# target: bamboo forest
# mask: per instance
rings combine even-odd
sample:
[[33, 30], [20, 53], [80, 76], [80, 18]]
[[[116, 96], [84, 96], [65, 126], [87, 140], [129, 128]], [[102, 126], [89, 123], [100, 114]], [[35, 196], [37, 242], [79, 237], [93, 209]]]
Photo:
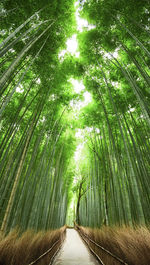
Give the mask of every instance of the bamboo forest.
[[[130, 265], [150, 265], [150, 259], [150, 132], [150, 53], [149, 49], [150, 41], [150, 0], [34, 0], [0, 0], [0, 7], [0, 192], [0, 265], [29, 265], [33, 264], [44, 265], [94, 264], [111, 265], [123, 264]], [[86, 249], [80, 251], [79, 243]]]

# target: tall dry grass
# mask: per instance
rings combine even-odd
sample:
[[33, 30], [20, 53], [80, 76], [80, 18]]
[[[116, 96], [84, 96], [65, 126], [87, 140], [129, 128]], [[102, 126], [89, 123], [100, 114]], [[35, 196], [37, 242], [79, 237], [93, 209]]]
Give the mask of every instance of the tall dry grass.
[[59, 240], [60, 240], [54, 247], [44, 258], [39, 260], [36, 264], [41, 265], [48, 265], [50, 262], [54, 254], [59, 248], [61, 244], [65, 237], [66, 226], [65, 228], [65, 226], [61, 228], [56, 230], [50, 231], [41, 231], [37, 233], [31, 230], [29, 230], [25, 232], [20, 236], [18, 230], [14, 230], [9, 233], [6, 237], [1, 233], [0, 236], [0, 265], [27, 265], [34, 261], [35, 260], [45, 252], [52, 247], [55, 242]]
[[[101, 229], [94, 229], [82, 227], [77, 227], [81, 233], [84, 233], [86, 235], [98, 244], [109, 251], [114, 254], [125, 262], [130, 265], [150, 265], [150, 230], [145, 227], [138, 227], [134, 229], [129, 227], [124, 227], [120, 228], [116, 227], [112, 228], [108, 227], [104, 227]], [[105, 265], [119, 265], [122, 264], [113, 257], [109, 255], [103, 250], [96, 246], [88, 240], [88, 244], [101, 259]], [[84, 238], [87, 240], [87, 237]]]

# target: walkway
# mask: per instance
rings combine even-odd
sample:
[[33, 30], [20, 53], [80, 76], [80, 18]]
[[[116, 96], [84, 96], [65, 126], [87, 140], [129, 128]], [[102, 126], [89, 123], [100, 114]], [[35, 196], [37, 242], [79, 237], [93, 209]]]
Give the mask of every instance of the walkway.
[[64, 243], [61, 249], [57, 255], [54, 260], [53, 265], [97, 265], [99, 264], [95, 257], [94, 257], [84, 244], [82, 240], [78, 234], [74, 229], [67, 229], [66, 234], [66, 238]]

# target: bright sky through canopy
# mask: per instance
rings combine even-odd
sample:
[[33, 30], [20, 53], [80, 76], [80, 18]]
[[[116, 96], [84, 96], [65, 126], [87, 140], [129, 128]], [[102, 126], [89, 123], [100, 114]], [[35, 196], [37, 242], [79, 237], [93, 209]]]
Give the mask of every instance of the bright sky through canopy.
[[76, 35], [75, 33], [71, 38], [67, 40], [66, 45], [67, 43], [67, 51], [71, 53], [71, 54], [76, 56], [77, 58], [79, 56], [79, 52], [77, 52], [78, 46]]
[[78, 44], [76, 36], [76, 34], [72, 35], [72, 37], [68, 39], [66, 43], [67, 47], [67, 48], [66, 50], [62, 50], [59, 54], [59, 56], [58, 54], [59, 59], [63, 59], [64, 55], [68, 52], [72, 55], [76, 57], [79, 57], [80, 54], [78, 50], [77, 52], [78, 48]]
[[[92, 100], [92, 98], [91, 94], [87, 91], [86, 90], [82, 80], [76, 80], [72, 78], [70, 80], [71, 84], [72, 83], [75, 93], [80, 94], [82, 93], [83, 97], [83, 100], [71, 100], [70, 105], [73, 111], [73, 115], [75, 119], [79, 119], [78, 118], [80, 112], [80, 109], [84, 107], [89, 104]], [[62, 60], [64, 59], [64, 56], [67, 52], [76, 57], [79, 57], [80, 55], [78, 48], [77, 35], [75, 34], [65, 42], [67, 47], [66, 50], [62, 50], [59, 54], [59, 59]], [[84, 136], [85, 132], [85, 130], [78, 129], [75, 134], [76, 138], [79, 142], [76, 148], [76, 150], [74, 154], [74, 158], [76, 165], [76, 169], [78, 172], [79, 166], [79, 162], [81, 159], [82, 154], [85, 142]], [[80, 33], [84, 30], [90, 30], [94, 28], [96, 27], [94, 25], [90, 25], [87, 20], [80, 18], [80, 13], [79, 15], [80, 10], [82, 7], [79, 8], [79, 2], [78, 0], [75, 4], [76, 10], [76, 15], [77, 29]], [[74, 207], [75, 199], [73, 196], [72, 201], [70, 207], [71, 211]], [[75, 184], [78, 180], [79, 176], [75, 176], [74, 178], [74, 182]]]
[[16, 92], [19, 93], [23, 93], [24, 91], [23, 86], [21, 84], [16, 88]]
[[76, 10], [76, 16], [77, 26], [77, 30], [81, 32], [85, 29], [87, 30], [91, 30], [91, 29], [95, 28], [95, 25], [93, 25], [89, 24], [87, 20], [83, 19], [80, 17], [80, 13], [79, 13], [81, 8], [77, 7], [79, 6], [79, 2], [78, 0], [75, 4]]
[[81, 108], [84, 107], [89, 104], [92, 100], [91, 94], [90, 93], [86, 91], [83, 95], [84, 99], [83, 101], [79, 100], [80, 101], [71, 100], [70, 105], [76, 113], [75, 113], [76, 115], [75, 116], [77, 117]]
[[82, 82], [83, 81], [74, 80], [76, 79], [72, 79], [70, 80], [73, 86], [74, 90], [77, 94], [80, 94], [81, 91], [85, 91], [83, 94], [84, 101], [83, 99], [83, 101], [79, 100], [79, 101], [72, 100], [70, 103], [70, 105], [76, 113], [76, 115], [78, 111], [79, 112], [81, 108], [86, 106], [87, 105], [92, 101], [92, 97], [90, 93], [89, 92], [85, 90], [85, 88]]
[[118, 54], [119, 48], [116, 48], [114, 52], [110, 53], [105, 52], [104, 55], [105, 58], [112, 59], [113, 57], [116, 58], [118, 57]]
[[70, 80], [71, 84], [72, 83], [74, 90], [76, 93], [80, 93], [81, 91], [85, 90], [85, 88], [82, 81], [80, 80], [81, 81], [77, 80], [76, 80], [72, 78]]
[[75, 152], [74, 157], [76, 164], [81, 158], [81, 153], [83, 149], [84, 145], [84, 143], [80, 143], [77, 147]]
[[[65, 54], [68, 52], [72, 55], [73, 55], [78, 58], [80, 55], [80, 51], [79, 53], [78, 48], [77, 35], [75, 34], [70, 38], [66, 41], [67, 48], [65, 49], [67, 50], [62, 50], [59, 54], [58, 56], [60, 60], [63, 60]], [[79, 1], [76, 1], [75, 5], [76, 9], [76, 13], [75, 13], [77, 25], [77, 30], [81, 32], [85, 29], [86, 30], [90, 30], [96, 27], [93, 25], [89, 24], [87, 20], [81, 18], [79, 13], [81, 8], [81, 6], [79, 9]]]

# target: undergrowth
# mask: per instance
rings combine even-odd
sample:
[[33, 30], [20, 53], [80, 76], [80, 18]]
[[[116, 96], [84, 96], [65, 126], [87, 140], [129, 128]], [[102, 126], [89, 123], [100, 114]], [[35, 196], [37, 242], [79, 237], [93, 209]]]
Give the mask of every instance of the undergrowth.
[[[129, 265], [150, 265], [150, 230], [145, 227], [138, 227], [134, 229], [129, 227], [124, 227], [120, 228], [116, 227], [111, 228], [109, 227], [104, 227], [100, 229], [85, 228], [86, 227], [77, 227], [80, 232], [85, 234], [91, 239], [104, 248], [109, 251], [113, 254], [121, 259]], [[100, 258], [104, 264], [109, 265], [120, 265], [121, 263], [114, 258], [103, 250], [96, 246], [85, 237], [88, 243], [91, 248]]]
[[54, 254], [60, 246], [65, 236], [66, 227], [62, 227], [62, 228], [55, 230], [35, 232], [31, 230], [29, 230], [25, 231], [22, 235], [19, 235], [19, 231], [17, 229], [10, 231], [10, 233], [6, 236], [5, 237], [3, 233], [0, 234], [0, 265], [27, 265], [34, 261], [35, 260], [54, 245], [55, 242], [59, 240], [59, 241], [52, 249], [44, 258], [39, 260], [36, 264], [41, 265], [47, 265], [51, 262], [50, 261]]

